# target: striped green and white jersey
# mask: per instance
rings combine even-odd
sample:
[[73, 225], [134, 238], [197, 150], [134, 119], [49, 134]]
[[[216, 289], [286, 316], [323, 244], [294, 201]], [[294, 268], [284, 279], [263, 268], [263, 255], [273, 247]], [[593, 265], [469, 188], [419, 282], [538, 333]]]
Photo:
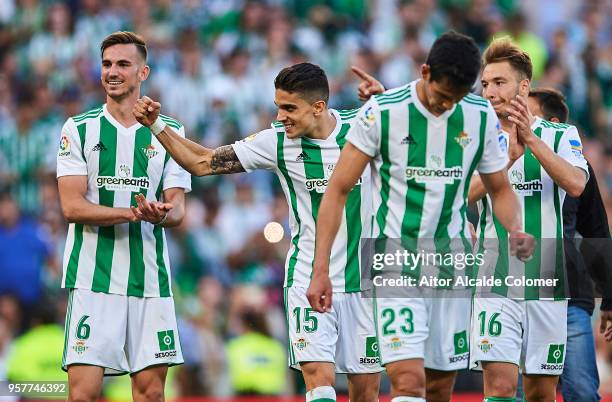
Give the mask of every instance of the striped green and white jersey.
[[[523, 262], [509, 255], [508, 244], [508, 234], [492, 213], [491, 200], [489, 195], [478, 203], [480, 218], [479, 229], [479, 247], [495, 252], [478, 274], [504, 279], [507, 277], [533, 279], [558, 279], [556, 286], [544, 288], [536, 286], [506, 286], [505, 279], [503, 285], [490, 288], [493, 293], [516, 299], [532, 299], [563, 298], [567, 295], [565, 288], [563, 234], [562, 208], [566, 192], [555, 183], [533, 154], [529, 148], [525, 146], [525, 153], [510, 168], [508, 172], [511, 184], [520, 201], [524, 231], [536, 237], [537, 245], [533, 259], [527, 262]], [[574, 166], [581, 168], [588, 174], [586, 161], [582, 154], [582, 145], [576, 128], [570, 125], [551, 122], [537, 118], [531, 127], [535, 135], [544, 141], [554, 152]], [[508, 141], [508, 133], [502, 132], [500, 139], [504, 149]]]
[[466, 214], [468, 188], [472, 173], [477, 169], [485, 174], [502, 170], [507, 165], [507, 155], [501, 150], [498, 140], [500, 124], [494, 111], [486, 99], [473, 95], [468, 95], [450, 110], [437, 117], [430, 113], [417, 98], [416, 80], [406, 85], [373, 97], [362, 107], [357, 116], [357, 121], [347, 136], [347, 140], [360, 150], [373, 158], [373, 198], [374, 214], [373, 237], [393, 239], [462, 239], [469, 238]]
[[[170, 188], [182, 188], [189, 192], [191, 186], [190, 175], [173, 161], [149, 129], [139, 124], [126, 128], [114, 119], [104, 106], [68, 119], [63, 127], [57, 157], [57, 177], [75, 175], [88, 177], [86, 198], [89, 202], [109, 207], [125, 208], [137, 205], [133, 196], [141, 192], [150, 202], [163, 199], [163, 191]], [[63, 263], [62, 287], [88, 289], [92, 291], [142, 297], [162, 297], [171, 296], [170, 268], [164, 229], [146, 222], [116, 224], [112, 226], [96, 226], [74, 223], [69, 224]], [[163, 120], [184, 137], [184, 130], [181, 123], [162, 115]]]
[[[309, 286], [314, 258], [316, 220], [320, 203], [345, 142], [345, 137], [358, 110], [337, 111], [330, 109], [337, 122], [335, 128], [326, 140], [318, 140], [305, 137], [294, 139], [287, 138], [283, 125], [277, 122], [272, 124], [272, 128], [260, 132], [234, 144], [233, 147], [244, 169], [248, 172], [258, 169], [273, 170], [278, 176], [289, 205], [290, 215], [291, 243], [286, 262], [285, 287], [297, 286], [306, 288]], [[334, 292], [355, 292], [361, 290], [361, 275], [360, 268], [361, 254], [360, 239], [363, 233], [368, 234], [370, 230], [371, 212], [371, 199], [369, 169], [366, 169], [360, 181], [349, 194], [338, 234], [333, 244], [330, 259], [330, 277]]]

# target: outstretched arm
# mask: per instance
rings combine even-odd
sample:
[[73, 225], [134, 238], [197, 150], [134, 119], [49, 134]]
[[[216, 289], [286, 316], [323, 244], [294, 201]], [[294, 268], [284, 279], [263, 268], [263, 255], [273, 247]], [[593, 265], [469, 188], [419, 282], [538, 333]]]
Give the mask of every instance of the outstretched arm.
[[160, 103], [156, 102], [145, 96], [137, 101], [133, 111], [134, 115], [139, 122], [153, 131], [159, 141], [178, 164], [195, 176], [200, 176], [235, 173], [241, 172], [245, 171], [231, 145], [222, 146], [215, 149], [210, 149], [183, 137], [177, 134], [172, 128], [167, 125], [161, 129], [155, 125], [158, 120], [161, 107]]

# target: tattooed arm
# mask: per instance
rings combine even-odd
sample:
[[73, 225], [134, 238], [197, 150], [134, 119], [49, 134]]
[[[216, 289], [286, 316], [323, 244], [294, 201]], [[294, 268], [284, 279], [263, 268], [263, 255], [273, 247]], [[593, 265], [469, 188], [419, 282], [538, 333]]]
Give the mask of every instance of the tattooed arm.
[[[194, 142], [179, 135], [170, 127], [167, 124], [164, 129], [157, 135], [157, 138], [174, 160], [192, 175], [199, 176], [236, 173], [245, 171], [231, 145], [222, 146], [213, 150]], [[146, 96], [136, 102], [138, 103], [134, 106], [133, 113], [138, 122], [147, 127], [151, 127], [158, 117], [160, 112], [161, 105]]]
[[168, 126], [156, 137], [170, 154], [175, 161], [193, 175], [201, 176], [236, 173], [245, 171], [231, 145], [222, 146], [215, 149], [207, 148], [188, 139], [184, 138], [177, 134]]

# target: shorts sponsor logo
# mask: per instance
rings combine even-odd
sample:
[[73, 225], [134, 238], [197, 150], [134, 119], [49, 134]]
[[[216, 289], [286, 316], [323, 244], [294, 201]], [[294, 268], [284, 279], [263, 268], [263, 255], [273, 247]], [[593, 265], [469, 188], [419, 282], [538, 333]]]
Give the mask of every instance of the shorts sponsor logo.
[[385, 347], [394, 351], [400, 350], [404, 342], [398, 337], [393, 337], [389, 342], [385, 344]]
[[483, 339], [478, 346], [480, 350], [484, 353], [488, 353], [492, 348], [493, 346], [494, 345], [487, 340], [489, 339]]
[[541, 366], [541, 370], [543, 370], [558, 371], [563, 370], [564, 365], [563, 363], [559, 364], [554, 364], [542, 363]]
[[166, 351], [175, 349], [175, 345], [174, 332], [173, 330], [168, 330], [162, 331], [157, 332], [158, 342], [160, 351]]
[[454, 354], [457, 355], [468, 353], [468, 345], [467, 334], [465, 330], [464, 331], [458, 332], [454, 334]]
[[174, 357], [176, 356], [174, 330], [166, 330], [164, 331], [158, 331], [157, 334], [158, 344], [160, 352], [154, 355], [155, 358]]
[[467, 360], [469, 358], [468, 349], [468, 345], [467, 334], [465, 330], [454, 334], [453, 342], [454, 346], [454, 355], [449, 357], [449, 363], [454, 363]]
[[86, 346], [86, 342], [83, 340], [77, 340], [72, 348], [76, 353], [80, 355], [84, 353], [88, 348], [88, 346]]
[[176, 357], [176, 350], [172, 350], [174, 351], [163, 352], [155, 353], [154, 357], [157, 359], [161, 358], [170, 357]]
[[299, 338], [298, 340], [294, 342], [295, 347], [299, 350], [303, 350], [307, 347], [308, 343], [304, 338]]
[[360, 358], [360, 364], [376, 364], [380, 362], [380, 359], [378, 355], [378, 345], [377, 340], [375, 336], [366, 337], [365, 348], [365, 356]]
[[563, 364], [564, 360], [564, 352], [565, 344], [549, 344], [548, 352], [547, 363], [552, 364]]
[[67, 159], [71, 158], [71, 154], [70, 147], [71, 147], [69, 137], [63, 134], [60, 140], [58, 154], [57, 153], [58, 159]]

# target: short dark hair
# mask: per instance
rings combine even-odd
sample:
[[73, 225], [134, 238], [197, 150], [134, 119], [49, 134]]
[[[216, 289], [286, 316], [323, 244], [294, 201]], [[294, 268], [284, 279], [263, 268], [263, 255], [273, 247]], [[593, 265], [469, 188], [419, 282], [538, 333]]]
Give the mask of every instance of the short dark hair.
[[531, 90], [528, 96], [536, 99], [542, 111], [544, 120], [550, 120], [553, 118], [557, 118], [562, 123], [567, 122], [569, 114], [569, 109], [566, 102], [565, 97], [560, 91], [552, 88], [537, 88]]
[[504, 62], [508, 62], [512, 68], [520, 74], [523, 78], [532, 79], [533, 66], [529, 55], [512, 42], [509, 38], [505, 37], [493, 41], [485, 51], [483, 57], [483, 67], [489, 64]]
[[109, 47], [119, 44], [134, 44], [145, 62], [147, 59], [147, 51], [146, 44], [143, 38], [139, 35], [133, 32], [127, 31], [117, 31], [107, 36], [102, 42], [100, 50], [101, 50], [101, 56], [103, 56], [104, 51]]
[[318, 66], [314, 64], [305, 62], [288, 67], [281, 70], [275, 79], [274, 84], [276, 89], [280, 89], [292, 93], [298, 93], [306, 100], [313, 102], [322, 100], [327, 103], [329, 99], [329, 87], [327, 77], [324, 71]]
[[454, 87], [463, 89], [472, 87], [477, 77], [480, 70], [480, 52], [475, 42], [471, 37], [452, 31], [448, 31], [436, 39], [426, 59], [426, 63], [429, 67], [432, 81], [440, 82], [445, 79]]

